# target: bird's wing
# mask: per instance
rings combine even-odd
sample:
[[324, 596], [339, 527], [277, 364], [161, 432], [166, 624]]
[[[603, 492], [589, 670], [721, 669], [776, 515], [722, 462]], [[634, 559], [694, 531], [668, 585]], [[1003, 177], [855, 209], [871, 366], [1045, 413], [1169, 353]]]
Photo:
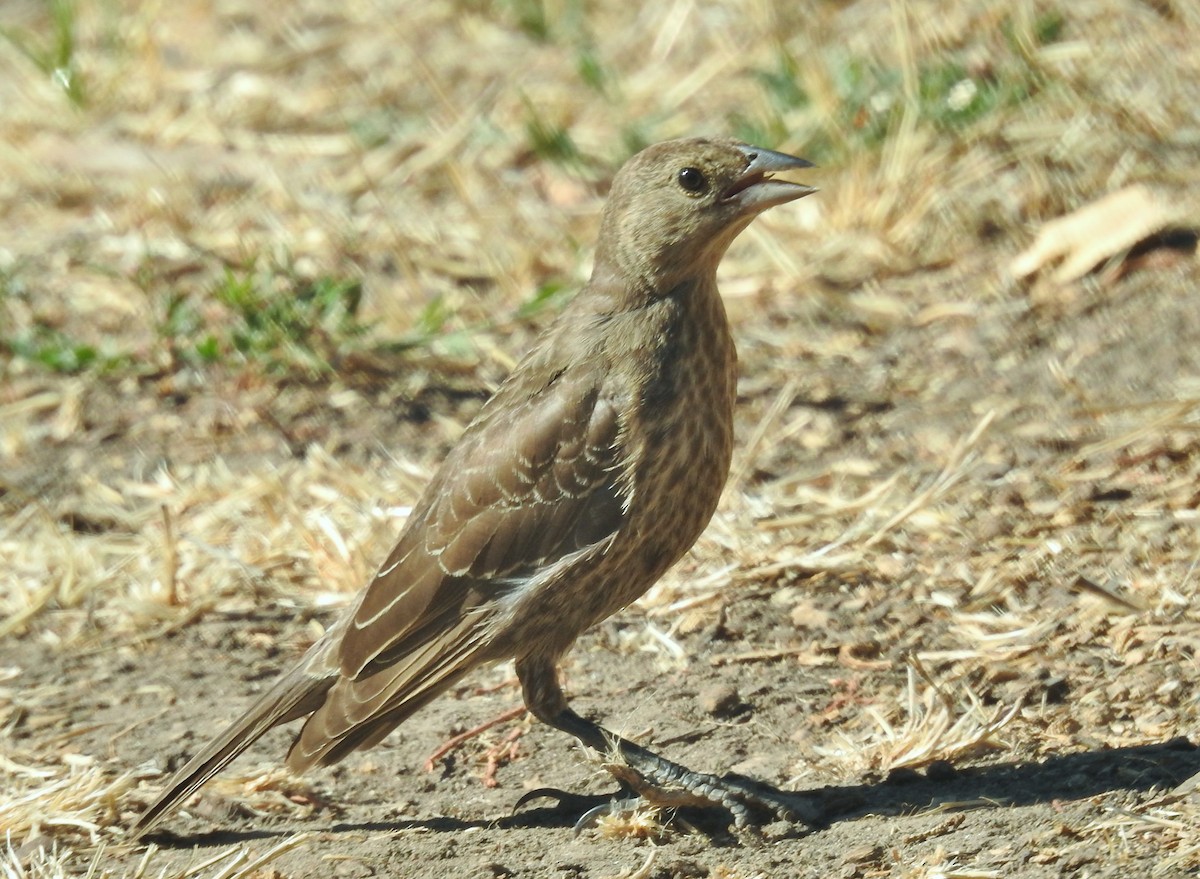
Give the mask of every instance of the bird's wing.
[[462, 437], [412, 513], [399, 542], [347, 618], [339, 622], [337, 658], [340, 674], [295, 740], [287, 760], [293, 769], [337, 762], [350, 751], [375, 742], [476, 664], [477, 651], [487, 646], [489, 627], [507, 596], [559, 565], [590, 551], [599, 551], [619, 527], [624, 508], [619, 421], [614, 406], [601, 394], [595, 373], [569, 369], [550, 374], [537, 390], [516, 401], [508, 383]]
[[451, 629], [466, 616], [486, 612], [496, 601], [551, 565], [613, 535], [624, 511], [618, 462], [620, 428], [615, 408], [602, 396], [594, 374], [569, 369], [550, 375], [539, 390], [514, 406], [511, 400], [495, 399], [450, 454], [413, 513], [398, 544], [364, 592], [347, 624], [339, 649], [340, 672], [347, 678], [360, 679], [388, 666]]

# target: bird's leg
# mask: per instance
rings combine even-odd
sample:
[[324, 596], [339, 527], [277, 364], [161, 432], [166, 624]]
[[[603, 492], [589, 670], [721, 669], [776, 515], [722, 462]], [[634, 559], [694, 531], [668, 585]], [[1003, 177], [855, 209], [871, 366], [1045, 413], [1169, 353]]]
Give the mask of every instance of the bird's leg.
[[665, 807], [723, 808], [732, 814], [736, 827], [743, 828], [756, 824], [756, 817], [763, 814], [787, 821], [815, 825], [821, 823], [821, 810], [813, 798], [789, 794], [738, 776], [719, 776], [694, 771], [666, 759], [578, 714], [570, 708], [558, 684], [553, 664], [525, 660], [517, 665], [527, 707], [542, 721], [574, 736], [583, 744], [602, 755], [605, 767], [620, 783], [624, 792], [631, 791], [650, 804]]

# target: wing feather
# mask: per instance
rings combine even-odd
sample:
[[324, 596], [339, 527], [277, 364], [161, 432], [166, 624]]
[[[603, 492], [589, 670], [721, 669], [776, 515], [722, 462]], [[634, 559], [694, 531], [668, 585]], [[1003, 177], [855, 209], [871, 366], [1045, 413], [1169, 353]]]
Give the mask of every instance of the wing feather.
[[463, 617], [486, 615], [504, 596], [559, 560], [610, 537], [619, 527], [624, 500], [618, 474], [620, 427], [614, 406], [603, 397], [596, 375], [567, 369], [550, 377], [539, 393], [529, 395], [523, 405], [514, 406], [499, 394], [467, 431], [428, 488], [412, 515], [395, 549], [363, 593], [342, 638], [338, 653], [341, 673], [352, 681], [374, 675], [431, 640]]
[[[493, 640], [495, 623], [510, 594], [545, 581], [589, 552], [600, 551], [621, 525], [628, 484], [622, 480], [621, 428], [616, 407], [602, 392], [604, 377], [594, 369], [568, 368], [549, 373], [533, 394], [528, 387], [536, 362], [518, 386], [506, 382], [460, 439], [414, 509], [397, 544], [342, 624], [335, 661], [340, 674], [299, 734], [287, 759], [294, 769], [336, 761], [355, 748], [377, 740], [480, 662]], [[570, 361], [559, 352], [549, 352], [551, 361]]]

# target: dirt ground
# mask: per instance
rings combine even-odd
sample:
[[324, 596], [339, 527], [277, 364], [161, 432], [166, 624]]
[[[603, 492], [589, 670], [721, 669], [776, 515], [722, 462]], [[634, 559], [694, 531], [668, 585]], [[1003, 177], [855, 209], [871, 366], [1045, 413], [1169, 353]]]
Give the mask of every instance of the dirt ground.
[[[134, 123], [93, 125], [87, 113], [46, 124], [54, 97], [29, 84], [12, 113], [26, 158], [12, 158], [0, 393], [0, 601], [0, 828], [10, 835], [6, 876], [337, 877], [1172, 877], [1200, 870], [1200, 794], [1184, 783], [1199, 771], [1200, 270], [1192, 215], [1179, 211], [1164, 233], [1101, 255], [1093, 272], [1061, 282], [1014, 279], [1011, 261], [1045, 222], [1133, 181], [1197, 205], [1196, 108], [1169, 95], [1196, 63], [1182, 54], [1152, 66], [1132, 42], [1113, 60], [1099, 58], [1111, 15], [1159, 16], [1147, 40], [1188, 39], [1200, 22], [1118, 4], [1078, 5], [1043, 63], [1078, 63], [1088, 45], [1113, 82], [1146, 70], [1181, 121], [1080, 140], [1065, 121], [1041, 139], [1054, 109], [1015, 110], [966, 146], [961, 133], [856, 149], [804, 178], [822, 188], [816, 207], [781, 211], [732, 252], [721, 277], [741, 359], [735, 470], [717, 518], [693, 551], [648, 597], [585, 635], [562, 669], [575, 708], [697, 770], [738, 773], [818, 799], [827, 814], [822, 827], [766, 825], [759, 840], [732, 835], [722, 815], [638, 815], [574, 831], [582, 805], [539, 798], [513, 812], [521, 794], [544, 787], [601, 795], [613, 786], [593, 755], [524, 715], [511, 666], [483, 671], [421, 712], [378, 747], [298, 780], [278, 769], [290, 736], [276, 729], [141, 844], [122, 834], [172, 770], [252, 701], [313, 639], [383, 556], [430, 470], [549, 314], [518, 310], [532, 288], [582, 277], [606, 171], [563, 170], [507, 141], [492, 150], [459, 135], [423, 154], [398, 146], [388, 161], [419, 164], [391, 181], [372, 151], [332, 170], [319, 155], [262, 158], [234, 136], [223, 148], [190, 131], [155, 140], [165, 94], [121, 98]], [[425, 344], [385, 350], [365, 343], [314, 372], [224, 350], [214, 364], [184, 355], [185, 334], [164, 328], [155, 296], [177, 290], [220, 330], [232, 318], [205, 299], [240, 251], [287, 239], [300, 277], [344, 273], [365, 279], [378, 339], [408, 332], [438, 295], [453, 315]], [[238, 64], [295, 86], [276, 110], [302, 116], [301, 96], [330, 104], [293, 66], [351, 52], [346, 41], [307, 42], [323, 29], [357, 28], [355, 46], [375, 66], [397, 61], [369, 41], [386, 10], [355, 5], [290, 21], [297, 57], [264, 61], [250, 48], [281, 37], [262, 11], [184, 4], [158, 24], [167, 33], [200, 28], [163, 80], [208, 92], [187, 76]], [[128, 358], [84, 371], [44, 369], [18, 340], [42, 326], [73, 338], [117, 340]], [[493, 30], [428, 11], [431, 66], [455, 39], [506, 52], [520, 3]], [[855, 33], [863, 18], [895, 4], [814, 4], [811, 40]], [[1001, 5], [982, 4], [930, 43], [977, 51]], [[586, 150], [602, 141], [604, 114], [580, 110], [573, 129]], [[925, 202], [886, 168], [902, 162], [948, 200]], [[170, 201], [198, 180], [238, 190], [202, 205]], [[620, 111], [637, 118], [651, 88], [629, 74]], [[426, 765], [439, 744], [508, 712], [510, 716]], [[525, 89], [574, 61], [535, 54]], [[147, 236], [145, 263], [121, 250], [126, 221]], [[594, 52], [619, 70], [618, 37], [598, 36]], [[523, 105], [501, 85], [489, 125]], [[487, 242], [498, 216], [519, 244]], [[738, 89], [718, 83], [711, 100], [732, 108]], [[120, 168], [125, 143], [152, 167]], [[379, 218], [372, 193], [404, 203]], [[507, 194], [463, 198], [480, 180]], [[896, 191], [882, 219], [872, 198]], [[458, 83], [442, 67], [425, 85]], [[706, 114], [683, 97], [691, 127]], [[220, 243], [222, 217], [241, 237]], [[687, 54], [657, 64], [686, 70]], [[4, 64], [34, 82], [15, 55]]]

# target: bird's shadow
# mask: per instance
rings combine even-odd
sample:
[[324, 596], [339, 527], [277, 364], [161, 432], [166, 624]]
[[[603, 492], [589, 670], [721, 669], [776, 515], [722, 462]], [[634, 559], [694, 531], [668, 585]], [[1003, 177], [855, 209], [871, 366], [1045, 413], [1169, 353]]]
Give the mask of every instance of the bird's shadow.
[[[1200, 749], [1185, 738], [1178, 738], [1157, 744], [1100, 750], [1052, 757], [1040, 762], [1009, 762], [957, 769], [941, 763], [926, 773], [895, 773], [886, 780], [805, 791], [784, 791], [785, 795], [817, 801], [824, 807], [825, 827], [864, 816], [896, 816], [931, 811], [971, 811], [1010, 806], [1023, 806], [1084, 799], [1117, 791], [1141, 792], [1173, 788], [1200, 771]], [[449, 817], [379, 822], [337, 823], [323, 830], [327, 833], [395, 832], [418, 829], [439, 833], [454, 832], [475, 828], [520, 829], [573, 827], [579, 817], [582, 798], [569, 797], [559, 806], [528, 809], [498, 818], [471, 820]], [[225, 846], [291, 835], [295, 829], [279, 830], [222, 831], [182, 836], [162, 830], [146, 838], [164, 849]], [[685, 814], [694, 825], [711, 832], [716, 843], [732, 843], [736, 840], [720, 829], [725, 824], [713, 815], [689, 810]]]

